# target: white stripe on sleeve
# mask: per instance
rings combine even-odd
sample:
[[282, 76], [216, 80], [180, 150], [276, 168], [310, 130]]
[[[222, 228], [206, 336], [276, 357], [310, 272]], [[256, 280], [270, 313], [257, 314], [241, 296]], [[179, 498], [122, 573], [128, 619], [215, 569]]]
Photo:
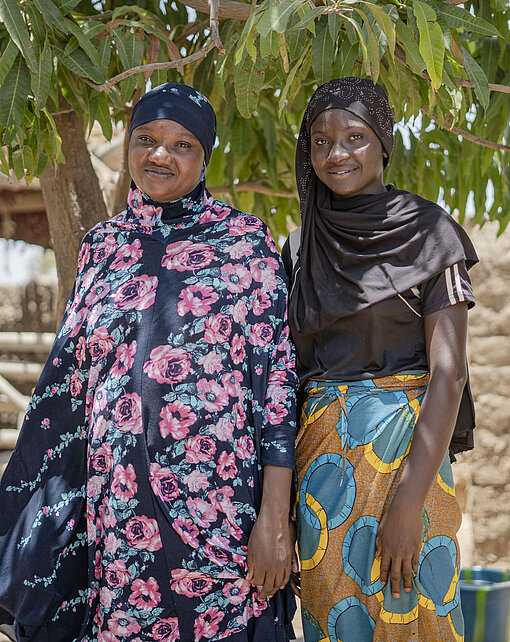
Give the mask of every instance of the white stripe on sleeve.
[[455, 278], [455, 283], [457, 291], [458, 301], [459, 302], [464, 301], [465, 299], [464, 293], [462, 287], [460, 276], [458, 269], [458, 264], [455, 264], [453, 267]]
[[452, 279], [452, 270], [453, 269], [449, 268], [445, 271], [445, 277], [447, 289], [449, 300], [451, 305], [455, 305], [457, 302], [454, 295]]

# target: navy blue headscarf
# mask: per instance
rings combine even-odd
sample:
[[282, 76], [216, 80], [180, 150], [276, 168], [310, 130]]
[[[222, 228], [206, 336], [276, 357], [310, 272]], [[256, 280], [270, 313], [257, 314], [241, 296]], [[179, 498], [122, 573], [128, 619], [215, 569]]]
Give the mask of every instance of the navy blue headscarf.
[[129, 132], [130, 136], [136, 127], [154, 120], [165, 119], [175, 121], [193, 133], [203, 146], [205, 157], [205, 165], [209, 163], [216, 136], [216, 116], [211, 104], [205, 96], [193, 88], [183, 84], [173, 83], [165, 83], [146, 93], [135, 105], [132, 114]]

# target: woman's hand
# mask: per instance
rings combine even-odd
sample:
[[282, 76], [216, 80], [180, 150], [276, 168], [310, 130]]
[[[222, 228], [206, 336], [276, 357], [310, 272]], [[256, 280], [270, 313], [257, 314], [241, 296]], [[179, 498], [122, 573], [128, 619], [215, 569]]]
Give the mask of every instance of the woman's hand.
[[252, 585], [260, 587], [258, 599], [263, 600], [273, 595], [279, 589], [285, 587], [289, 580], [292, 566], [292, 552], [295, 548], [291, 536], [289, 524], [290, 504], [290, 493], [293, 470], [288, 468], [269, 465], [265, 465], [263, 469], [264, 473], [262, 501], [258, 517], [253, 527], [248, 543], [248, 552], [247, 556], [248, 572], [246, 578]]
[[272, 515], [268, 512], [261, 512], [252, 530], [248, 544], [248, 572], [246, 578], [252, 585], [261, 587], [258, 597], [259, 600], [264, 600], [268, 597], [272, 597], [278, 589], [283, 589], [289, 580], [293, 561], [293, 545], [289, 525], [288, 516], [282, 517]]
[[463, 302], [448, 307], [426, 316], [424, 324], [427, 355], [430, 372], [430, 382], [421, 407], [410, 448], [394, 499], [382, 520], [378, 531], [376, 555], [381, 558], [381, 582], [386, 583], [389, 574], [393, 596], [400, 596], [400, 577], [404, 576], [404, 585], [406, 592], [412, 589], [412, 570], [416, 573], [423, 534], [422, 508], [446, 454], [456, 421], [466, 379], [466, 361], [467, 303]]
[[418, 504], [412, 504], [398, 500], [397, 495], [380, 522], [376, 543], [376, 557], [381, 559], [380, 576], [381, 582], [384, 586], [390, 577], [392, 595], [396, 598], [400, 597], [401, 589], [401, 577], [403, 577], [405, 591], [409, 593], [412, 589], [413, 572], [417, 574], [419, 555], [422, 543], [423, 533], [422, 507]]

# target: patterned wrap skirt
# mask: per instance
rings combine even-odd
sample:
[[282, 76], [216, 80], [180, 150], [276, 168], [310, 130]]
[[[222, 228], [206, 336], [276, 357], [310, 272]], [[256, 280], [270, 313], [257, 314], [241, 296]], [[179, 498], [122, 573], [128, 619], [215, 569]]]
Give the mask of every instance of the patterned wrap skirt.
[[375, 558], [376, 538], [379, 524], [395, 493], [411, 443], [414, 428], [428, 384], [428, 372], [411, 371], [388, 377], [351, 382], [309, 380], [296, 453], [298, 482], [297, 503], [298, 540], [301, 560], [302, 612], [305, 642], [410, 642], [459, 642], [463, 640], [464, 627], [460, 603], [459, 569], [460, 557], [456, 533], [460, 527], [461, 513], [455, 494], [449, 457], [446, 455], [423, 509], [423, 537], [418, 572], [413, 581], [413, 590], [396, 599], [392, 596], [389, 581], [384, 587], [380, 580], [380, 560]]

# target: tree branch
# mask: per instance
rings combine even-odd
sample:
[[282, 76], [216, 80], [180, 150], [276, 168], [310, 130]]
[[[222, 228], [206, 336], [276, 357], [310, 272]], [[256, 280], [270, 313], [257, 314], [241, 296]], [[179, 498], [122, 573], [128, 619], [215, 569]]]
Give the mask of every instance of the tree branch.
[[[510, 93], [510, 87], [501, 84], [489, 83], [489, 90], [504, 93]], [[461, 86], [465, 87], [474, 88], [471, 82], [465, 79], [457, 78], [453, 79]]]
[[[489, 90], [504, 93], [510, 93], [510, 87], [501, 84], [489, 83]], [[407, 62], [405, 54], [399, 47], [395, 47], [395, 55], [408, 69], [412, 71], [412, 69]], [[474, 88], [472, 83], [468, 80], [460, 78], [454, 78], [455, 81], [461, 86], [470, 88]], [[417, 75], [426, 80], [430, 83], [431, 81], [429, 74], [426, 71], [422, 73]]]
[[[245, 3], [234, 0], [221, 0], [218, 4], [218, 17], [222, 19], [232, 18], [239, 20], [246, 21], [254, 7], [252, 4]], [[209, 13], [210, 9], [208, 0], [177, 0], [183, 4], [190, 7], [200, 12]]]
[[422, 111], [441, 128], [460, 136], [467, 140], [482, 146], [505, 152], [510, 152], [510, 146], [487, 140], [477, 136], [467, 131], [454, 126], [445, 125], [441, 126], [437, 117], [428, 112], [428, 110], [422, 106]]
[[141, 65], [124, 71], [108, 80], [104, 83], [100, 85], [92, 83], [85, 79], [83, 80], [97, 91], [105, 91], [110, 89], [123, 80], [138, 73], [149, 74], [156, 70], [165, 70], [173, 68], [181, 68], [185, 65], [198, 61], [205, 57], [209, 51], [216, 48], [223, 53], [225, 49], [220, 39], [218, 25], [218, 12], [219, 0], [209, 0], [207, 3], [210, 8], [210, 41], [198, 51], [186, 57], [177, 60]]
[[276, 197], [289, 198], [295, 198], [296, 194], [292, 192], [276, 192], [266, 185], [261, 181], [249, 181], [247, 182], [240, 183], [233, 185], [218, 186], [212, 187], [208, 187], [208, 191], [213, 195], [225, 194], [229, 193], [232, 188], [238, 192], [252, 191], [257, 193], [269, 195]]
[[225, 48], [222, 43], [220, 38], [219, 31], [218, 21], [219, 15], [219, 0], [209, 0], [210, 8], [210, 18], [211, 40], [219, 50], [221, 53], [225, 53]]

